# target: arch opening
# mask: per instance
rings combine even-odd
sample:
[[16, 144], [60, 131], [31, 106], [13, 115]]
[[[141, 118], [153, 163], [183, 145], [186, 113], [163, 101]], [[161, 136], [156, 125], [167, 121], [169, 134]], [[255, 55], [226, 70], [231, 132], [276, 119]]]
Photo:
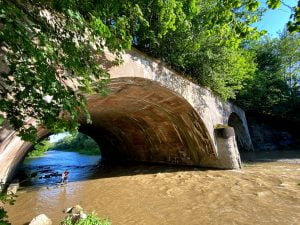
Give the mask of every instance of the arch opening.
[[22, 183], [22, 186], [63, 185], [70, 181], [78, 181], [87, 179], [93, 176], [93, 172], [98, 166], [101, 160], [100, 149], [96, 142], [90, 137], [80, 132], [75, 135], [72, 135], [68, 133], [62, 133], [54, 135], [48, 135], [45, 137], [41, 138], [39, 142], [31, 147], [22, 161], [19, 166], [15, 177]]
[[248, 140], [245, 138], [248, 137], [246, 129], [244, 126], [242, 121], [238, 115], [234, 112], [229, 116], [228, 123], [228, 125], [234, 128], [237, 145], [240, 152], [244, 152], [249, 151], [249, 147]]
[[89, 135], [101, 146], [102, 154], [104, 159], [119, 159], [124, 160], [173, 164], [196, 165], [201, 166], [206, 160], [216, 157], [214, 147], [209, 134], [204, 123], [198, 114], [188, 102], [179, 95], [160, 85], [156, 82], [141, 78], [126, 78], [114, 78], [109, 85], [110, 92], [105, 98], [97, 95], [88, 97], [88, 107], [93, 123], [89, 124], [82, 123], [80, 130]]

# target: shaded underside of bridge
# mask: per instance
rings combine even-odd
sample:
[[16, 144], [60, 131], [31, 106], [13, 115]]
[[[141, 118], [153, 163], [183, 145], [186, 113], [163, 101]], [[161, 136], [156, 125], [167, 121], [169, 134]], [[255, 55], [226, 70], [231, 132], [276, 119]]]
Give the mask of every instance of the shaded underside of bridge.
[[215, 150], [208, 132], [202, 120], [194, 109], [184, 98], [153, 81], [140, 78], [118, 78], [112, 80], [109, 86], [111, 91], [107, 97], [102, 97], [95, 95], [88, 98], [88, 106], [93, 122], [91, 125], [83, 124], [81, 128], [82, 132], [87, 134], [97, 141], [101, 147], [104, 158], [133, 160], [137, 161], [158, 162], [177, 164], [199, 165], [204, 164], [205, 166], [205, 161], [216, 158]]

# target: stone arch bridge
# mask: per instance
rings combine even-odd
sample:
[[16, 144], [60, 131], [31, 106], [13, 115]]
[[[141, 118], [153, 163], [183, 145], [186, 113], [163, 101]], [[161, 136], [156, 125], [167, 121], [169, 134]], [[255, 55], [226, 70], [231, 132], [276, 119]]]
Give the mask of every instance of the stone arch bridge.
[[[252, 150], [252, 146], [244, 111], [238, 107], [228, 102], [223, 102], [208, 90], [193, 83], [167, 67], [162, 63], [151, 58], [135, 50], [123, 55], [124, 64], [110, 68], [111, 80], [109, 85], [110, 91], [106, 97], [96, 96], [88, 96], [88, 107], [92, 117], [93, 124], [82, 124], [80, 130], [91, 137], [100, 145], [104, 159], [122, 159], [149, 162], [198, 166], [205, 167], [228, 169], [236, 169], [241, 167], [238, 148], [242, 150]], [[4, 125], [0, 131], [0, 178], [4, 183], [11, 178], [16, 168], [31, 147], [30, 143], [23, 142], [13, 130], [9, 130], [8, 126]], [[44, 131], [40, 131], [41, 136], [48, 134]], [[228, 125], [234, 128], [235, 132]], [[108, 54], [108, 58], [113, 56]]]

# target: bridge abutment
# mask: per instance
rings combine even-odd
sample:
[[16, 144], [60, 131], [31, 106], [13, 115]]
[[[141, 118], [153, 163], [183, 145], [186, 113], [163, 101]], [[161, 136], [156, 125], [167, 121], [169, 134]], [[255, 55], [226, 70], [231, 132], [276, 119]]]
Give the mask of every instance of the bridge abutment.
[[234, 128], [230, 127], [223, 127], [219, 128], [216, 128], [215, 131], [217, 140], [218, 152], [218, 159], [219, 167], [225, 169], [240, 169], [242, 166], [240, 156], [237, 145]]

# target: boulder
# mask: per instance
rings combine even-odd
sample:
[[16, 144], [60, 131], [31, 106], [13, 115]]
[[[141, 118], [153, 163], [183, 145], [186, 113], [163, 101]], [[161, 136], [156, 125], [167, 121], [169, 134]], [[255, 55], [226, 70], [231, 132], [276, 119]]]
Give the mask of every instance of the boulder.
[[14, 180], [8, 187], [7, 190], [7, 194], [10, 195], [16, 195], [16, 194], [18, 190], [20, 185], [19, 186], [19, 182], [18, 180]]
[[36, 217], [34, 218], [33, 219], [29, 224], [30, 225], [52, 225], [52, 221], [44, 214], [41, 214]]
[[83, 208], [79, 205], [77, 205], [71, 208], [68, 208], [66, 211], [66, 213], [73, 214], [81, 214], [79, 213], [83, 212]]
[[87, 213], [86, 215], [83, 211], [83, 209], [80, 205], [76, 205], [76, 206], [66, 209], [65, 212], [69, 214], [68, 215], [66, 218], [71, 219], [72, 223], [76, 224], [78, 222], [82, 219], [86, 219], [87, 217]]
[[87, 218], [87, 214], [83, 212], [80, 212], [80, 219], [86, 219]]

